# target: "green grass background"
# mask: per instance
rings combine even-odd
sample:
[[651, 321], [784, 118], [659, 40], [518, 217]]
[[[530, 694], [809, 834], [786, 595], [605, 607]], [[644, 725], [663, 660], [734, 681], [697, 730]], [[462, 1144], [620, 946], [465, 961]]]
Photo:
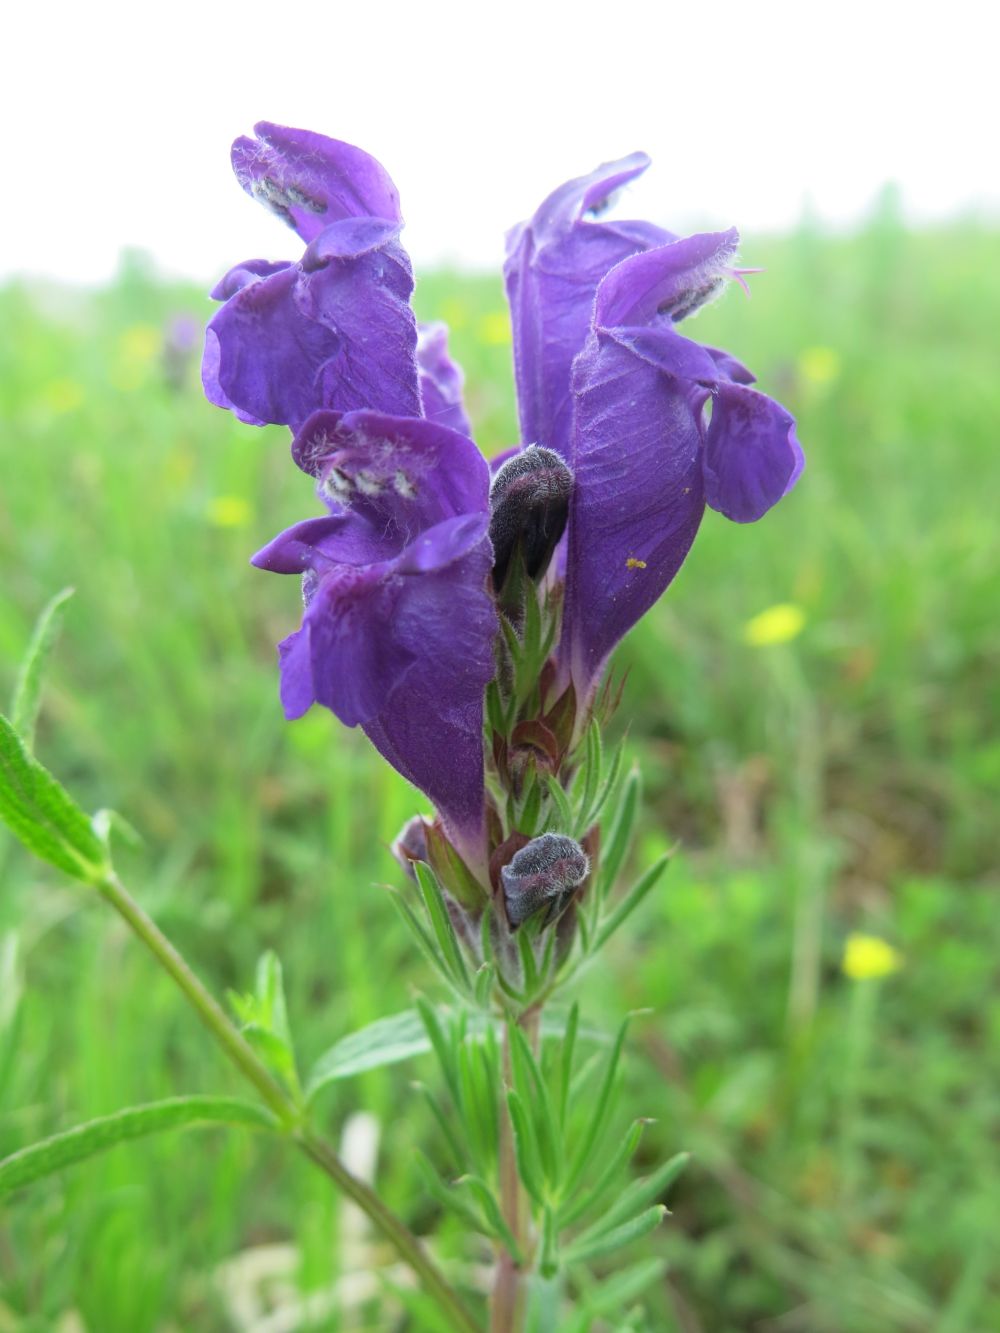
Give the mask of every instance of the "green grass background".
[[[832, 238], [807, 225], [788, 238], [748, 240], [746, 262], [765, 265], [747, 302], [736, 289], [698, 319], [697, 337], [732, 349], [798, 417], [809, 466], [796, 492], [760, 524], [741, 529], [710, 513], [678, 582], [621, 651], [631, 751], [647, 775], [641, 859], [680, 839], [681, 848], [661, 888], [579, 991], [586, 1021], [611, 1027], [627, 1009], [652, 1008], [634, 1029], [626, 1111], [652, 1116], [640, 1166], [687, 1147], [695, 1154], [664, 1227], [634, 1251], [668, 1258], [668, 1277], [647, 1294], [647, 1329], [688, 1333], [884, 1333], [889, 1330], [984, 1333], [1000, 1327], [997, 1244], [1000, 1006], [997, 999], [998, 573], [1000, 236], [970, 224], [915, 235], [899, 227], [889, 201], [858, 235]], [[163, 329], [178, 311], [203, 322], [209, 305], [195, 290], [162, 283], [133, 255], [113, 286], [85, 295], [13, 282], [0, 291], [0, 696], [6, 695], [37, 610], [62, 585], [76, 586], [48, 686], [37, 748], [86, 805], [120, 809], [146, 838], [124, 867], [136, 893], [217, 989], [249, 987], [257, 953], [271, 946], [283, 957], [294, 1025], [305, 1063], [350, 1029], [397, 1009], [432, 980], [400, 931], [380, 884], [397, 878], [385, 846], [420, 800], [325, 712], [287, 726], [277, 704], [273, 643], [298, 622], [295, 584], [249, 569], [247, 555], [313, 506], [309, 481], [289, 465], [285, 433], [245, 428], [201, 399], [194, 364], [173, 384], [162, 366]], [[236, 1327], [218, 1281], [219, 1266], [249, 1246], [295, 1244], [292, 1287], [321, 1290], [345, 1263], [341, 1211], [321, 1176], [250, 1133], [211, 1131], [128, 1145], [5, 1201], [0, 1210], [0, 1333], [221, 1333]], [[117, 1106], [185, 1091], [235, 1090], [235, 1081], [166, 980], [110, 915], [0, 835], [0, 1153]], [[515, 438], [509, 338], [499, 281], [438, 272], [418, 284], [419, 314], [449, 319], [481, 445], [494, 451]], [[321, 1113], [335, 1135], [351, 1110], [368, 1106], [381, 1121], [379, 1185], [417, 1229], [435, 1227], [410, 1154], [415, 1143], [440, 1159], [440, 1143], [410, 1080], [435, 1076], [426, 1059], [328, 1091]], [[849, 931], [876, 933], [901, 951], [903, 967], [880, 982], [854, 982], [839, 967]], [[745, 641], [748, 618], [788, 601], [805, 615], [798, 637], [766, 648]], [[390, 1328], [371, 1313], [322, 1316], [302, 1328]]]

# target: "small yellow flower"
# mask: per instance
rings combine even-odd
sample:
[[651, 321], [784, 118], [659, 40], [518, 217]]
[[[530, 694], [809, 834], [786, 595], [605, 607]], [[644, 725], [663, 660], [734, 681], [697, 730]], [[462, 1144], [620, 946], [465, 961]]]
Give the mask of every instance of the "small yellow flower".
[[753, 646], [768, 646], [787, 642], [795, 638], [802, 630], [805, 624], [805, 614], [801, 608], [791, 603], [781, 603], [768, 608], [749, 620], [744, 627], [744, 641]]
[[798, 366], [801, 377], [816, 384], [826, 384], [838, 379], [841, 369], [841, 360], [837, 350], [826, 346], [815, 346], [803, 349], [798, 360]]
[[855, 932], [848, 935], [845, 945], [842, 967], [843, 973], [853, 980], [865, 980], [883, 978], [902, 968], [903, 960], [900, 952], [881, 938], [863, 933]]
[[210, 521], [217, 526], [223, 528], [234, 528], [246, 525], [250, 521], [251, 511], [248, 502], [242, 497], [231, 495], [223, 495], [212, 498], [208, 506], [208, 516]]
[[468, 311], [466, 306], [459, 300], [455, 298], [449, 298], [442, 304], [441, 317], [448, 325], [451, 331], [464, 329], [468, 324]]
[[512, 337], [508, 315], [505, 311], [495, 311], [482, 316], [478, 322], [477, 333], [480, 342], [488, 346], [501, 346], [510, 343]]
[[149, 324], [140, 324], [128, 327], [121, 336], [118, 343], [119, 354], [123, 362], [130, 365], [141, 365], [150, 363], [159, 352], [161, 344], [161, 334], [157, 328]]

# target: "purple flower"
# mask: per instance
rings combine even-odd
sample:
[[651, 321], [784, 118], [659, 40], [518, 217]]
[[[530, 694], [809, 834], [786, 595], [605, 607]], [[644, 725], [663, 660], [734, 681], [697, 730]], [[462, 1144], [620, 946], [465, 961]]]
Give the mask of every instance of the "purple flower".
[[569, 181], [550, 194], [531, 219], [508, 232], [505, 278], [513, 325], [515, 367], [522, 437], [525, 444], [539, 444], [569, 458], [572, 411], [570, 376], [572, 363], [587, 339], [595, 294], [600, 281], [613, 266], [628, 256], [675, 239], [671, 234], [648, 222], [599, 220], [614, 192], [645, 171], [651, 160], [643, 153], [637, 153], [599, 167], [590, 175]]
[[302, 627], [279, 645], [282, 701], [288, 717], [298, 717], [318, 700], [349, 726], [359, 725], [388, 760], [436, 803], [457, 845], [474, 865], [482, 861], [484, 794], [482, 727], [484, 689], [494, 673], [493, 647], [497, 616], [486, 587], [493, 559], [488, 537], [489, 468], [471, 441], [457, 432], [421, 419], [362, 412], [342, 414], [321, 409], [307, 420], [293, 442], [293, 454], [300, 467], [317, 479], [317, 491], [330, 513], [290, 527], [254, 557], [253, 564], [271, 571], [302, 575], [305, 606]]
[[451, 360], [448, 349], [448, 328], [443, 322], [418, 326], [417, 361], [423, 412], [427, 419], [449, 427], [471, 438], [472, 430], [463, 402], [464, 375], [460, 367]]
[[589, 696], [613, 647], [664, 591], [678, 571], [695, 537], [706, 503], [738, 523], [757, 520], [795, 484], [804, 462], [791, 415], [775, 401], [748, 387], [754, 377], [730, 355], [683, 338], [673, 327], [742, 273], [733, 267], [739, 235], [734, 230], [690, 236], [626, 258], [609, 271], [598, 286], [589, 336], [573, 368], [574, 417], [569, 461], [575, 480], [570, 506], [566, 563], [566, 596], [559, 656], [581, 699]]
[[386, 172], [374, 159], [354, 146], [311, 133], [261, 122], [255, 128], [258, 139], [240, 138], [232, 148], [233, 167], [242, 186], [294, 229], [307, 246], [298, 264], [253, 259], [233, 267], [211, 294], [225, 303], [207, 327], [202, 379], [209, 400], [251, 424], [277, 423], [298, 427], [315, 409], [328, 408], [343, 411], [366, 408], [404, 415], [421, 416], [416, 323], [409, 302], [413, 287], [411, 264], [398, 239], [402, 225], [397, 192]]

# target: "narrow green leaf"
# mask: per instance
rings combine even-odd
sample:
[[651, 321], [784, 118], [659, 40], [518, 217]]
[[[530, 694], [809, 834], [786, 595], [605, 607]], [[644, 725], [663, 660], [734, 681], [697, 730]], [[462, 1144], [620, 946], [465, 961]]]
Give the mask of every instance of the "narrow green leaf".
[[460, 1105], [459, 1078], [457, 1044], [446, 1035], [433, 1006], [423, 996], [418, 996], [415, 1001], [416, 1007], [441, 1069], [454, 1105], [457, 1110]]
[[489, 1006], [496, 974], [496, 969], [492, 963], [483, 963], [476, 972], [474, 979], [474, 996], [476, 1004], [481, 1008], [485, 1009]]
[[457, 1048], [458, 1079], [460, 1098], [459, 1117], [464, 1126], [472, 1148], [472, 1156], [477, 1169], [485, 1173], [490, 1173], [496, 1156], [497, 1132], [491, 1082], [488, 1073], [483, 1066], [479, 1043], [463, 1038]]
[[554, 1213], [551, 1207], [545, 1206], [542, 1213], [542, 1229], [539, 1268], [543, 1277], [550, 1278], [558, 1271], [558, 1245]]
[[141, 847], [143, 843], [143, 838], [133, 825], [118, 812], [108, 808], [102, 808], [95, 813], [91, 820], [91, 825], [110, 859], [112, 847], [112, 836], [116, 835], [127, 846], [134, 849]]
[[575, 1001], [570, 1010], [566, 1025], [564, 1037], [560, 1052], [559, 1103], [559, 1124], [561, 1129], [565, 1128], [574, 1056], [579, 1023], [579, 1004]]
[[611, 913], [600, 923], [593, 945], [595, 952], [601, 948], [640, 905], [659, 881], [669, 863], [672, 854], [668, 852], [659, 858], [639, 879], [627, 892]]
[[574, 1243], [563, 1250], [564, 1263], [570, 1264], [588, 1261], [612, 1252], [640, 1238], [656, 1228], [660, 1223], [667, 1210], [661, 1204], [650, 1208], [622, 1226], [582, 1243]]
[[662, 1277], [666, 1267], [665, 1261], [657, 1257], [643, 1260], [611, 1276], [606, 1276], [587, 1293], [583, 1302], [586, 1313], [592, 1318], [611, 1315], [637, 1299], [649, 1286]]
[[576, 1238], [574, 1244], [582, 1244], [619, 1227], [646, 1209], [666, 1192], [685, 1168], [690, 1158], [690, 1153], [684, 1152], [677, 1154], [648, 1176], [632, 1182], [619, 1196], [607, 1211], [603, 1212], [596, 1222]]
[[21, 738], [27, 751], [33, 749], [34, 733], [40, 705], [42, 684], [46, 665], [62, 626], [65, 604], [73, 594], [74, 588], [68, 587], [58, 592], [45, 606], [36, 622], [28, 648], [18, 673], [11, 704], [11, 721], [13, 728]]
[[531, 1123], [526, 1110], [516, 1091], [510, 1088], [507, 1096], [507, 1100], [513, 1134], [514, 1147], [519, 1176], [527, 1191], [540, 1206], [544, 1203], [544, 1192], [539, 1161], [538, 1146], [534, 1139]]
[[400, 916], [405, 924], [418, 948], [433, 969], [447, 984], [452, 990], [458, 992], [453, 976], [436, 948], [433, 940], [410, 906], [396, 889], [389, 889], [390, 897]]
[[546, 792], [549, 797], [552, 808], [549, 820], [550, 827], [556, 831], [571, 836], [571, 832], [574, 827], [574, 816], [569, 800], [560, 782], [552, 774], [547, 774], [544, 778]]
[[413, 865], [427, 913], [442, 956], [451, 972], [454, 983], [467, 992], [471, 989], [469, 973], [437, 876], [425, 862], [415, 861]]
[[255, 986], [262, 1022], [290, 1047], [291, 1041], [285, 996], [282, 965], [274, 951], [268, 950], [259, 958], [256, 973]]
[[482, 1212], [486, 1225], [495, 1237], [500, 1240], [517, 1263], [523, 1262], [522, 1252], [502, 1214], [498, 1201], [484, 1180], [477, 1175], [465, 1175], [455, 1183], [459, 1186], [464, 1186], [473, 1193]]
[[106, 852], [89, 819], [52, 775], [28, 753], [9, 721], [0, 714], [0, 816], [18, 837], [34, 854], [84, 883], [95, 884], [108, 872]]
[[444, 1207], [457, 1215], [463, 1222], [475, 1232], [490, 1234], [489, 1229], [475, 1207], [453, 1186], [449, 1186], [441, 1179], [430, 1161], [419, 1148], [412, 1148], [412, 1152], [422, 1179], [428, 1192]]
[[508, 1021], [510, 1057], [515, 1088], [532, 1118], [535, 1140], [538, 1145], [543, 1174], [550, 1190], [556, 1190], [561, 1172], [561, 1139], [548, 1087], [524, 1033], [514, 1021]]
[[0, 1195], [81, 1161], [121, 1142], [176, 1128], [198, 1124], [221, 1123], [273, 1130], [278, 1127], [274, 1117], [260, 1106], [233, 1098], [205, 1096], [186, 1096], [129, 1108], [76, 1127], [18, 1151], [0, 1162]]
[[566, 1189], [567, 1197], [572, 1194], [591, 1158], [603, 1131], [611, 1100], [612, 1091], [629, 1022], [627, 1017], [620, 1027], [608, 1058], [598, 1095], [587, 1128], [574, 1157], [569, 1173]]
[[455, 1167], [456, 1172], [460, 1172], [465, 1164], [463, 1159], [464, 1145], [461, 1151], [457, 1145], [454, 1118], [454, 1113], [450, 1116], [446, 1114], [440, 1102], [423, 1083], [418, 1081], [411, 1084], [415, 1091], [423, 1098], [440, 1130], [443, 1144]]
[[516, 932], [516, 940], [518, 947], [524, 982], [524, 990], [526, 995], [532, 995], [538, 987], [538, 972], [533, 945], [533, 941], [529, 932], [532, 926], [529, 921]]
[[624, 750], [624, 740], [614, 748], [611, 760], [591, 808], [587, 811], [578, 828], [578, 836], [582, 837], [596, 822], [607, 801], [618, 785]]
[[526, 790], [518, 819], [518, 829], [529, 838], [535, 837], [540, 822], [542, 805], [543, 784], [536, 773], [531, 773], [528, 778]]
[[311, 1100], [322, 1088], [333, 1082], [345, 1079], [366, 1071], [397, 1063], [431, 1052], [431, 1041], [419, 1014], [411, 1009], [376, 1021], [340, 1039], [321, 1056], [312, 1067], [306, 1085], [307, 1100]]
[[598, 1178], [593, 1184], [585, 1184], [578, 1194], [575, 1203], [570, 1204], [567, 1197], [567, 1204], [560, 1208], [559, 1219], [561, 1227], [568, 1227], [589, 1212], [601, 1206], [607, 1194], [613, 1191], [618, 1195], [622, 1189], [621, 1174], [637, 1148], [646, 1124], [646, 1120], [636, 1120], [630, 1127], [623, 1140], [615, 1149]]
[[598, 895], [602, 900], [613, 886], [630, 847], [636, 821], [641, 784], [639, 772], [633, 767], [623, 782], [621, 795], [606, 843], [601, 851], [598, 879]]
[[[585, 820], [594, 803], [602, 776], [603, 760], [603, 750], [599, 723], [595, 718], [591, 723], [586, 734], [586, 756], [584, 768], [585, 774], [583, 792], [580, 803], [581, 818]], [[586, 827], [582, 827], [580, 833], [586, 832]]]

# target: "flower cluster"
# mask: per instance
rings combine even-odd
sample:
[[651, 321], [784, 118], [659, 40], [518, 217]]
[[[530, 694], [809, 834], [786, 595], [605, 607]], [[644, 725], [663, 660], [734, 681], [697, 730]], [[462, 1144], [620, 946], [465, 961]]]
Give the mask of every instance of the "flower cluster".
[[[207, 398], [249, 423], [290, 426], [294, 463], [314, 480], [320, 512], [283, 533], [253, 558], [264, 569], [301, 576], [305, 606], [301, 628], [280, 644], [282, 702], [290, 718], [319, 702], [348, 726], [360, 725], [386, 759], [433, 801], [441, 820], [424, 831], [460, 859], [471, 881], [507, 891], [509, 924], [573, 891], [586, 875], [587, 857], [555, 841], [531, 853], [508, 794], [522, 792], [526, 767], [565, 781], [611, 651], [676, 577], [708, 505], [737, 522], [756, 521], [794, 485], [803, 463], [792, 419], [732, 356], [684, 337], [676, 327], [733, 279], [743, 283], [735, 230], [679, 238], [649, 223], [606, 219], [610, 197], [650, 164], [638, 153], [561, 186], [508, 239], [505, 277], [511, 312], [522, 441], [490, 468], [474, 444], [444, 326], [418, 327], [411, 306], [413, 271], [401, 242], [398, 192], [380, 164], [356, 146], [264, 122], [232, 148], [239, 183], [294, 230], [305, 248], [295, 263], [250, 259], [230, 270], [212, 294], [223, 303], [208, 327], [202, 374]], [[529, 690], [519, 690], [511, 653], [530, 640], [543, 646]], [[483, 725], [490, 690], [496, 705]]]

